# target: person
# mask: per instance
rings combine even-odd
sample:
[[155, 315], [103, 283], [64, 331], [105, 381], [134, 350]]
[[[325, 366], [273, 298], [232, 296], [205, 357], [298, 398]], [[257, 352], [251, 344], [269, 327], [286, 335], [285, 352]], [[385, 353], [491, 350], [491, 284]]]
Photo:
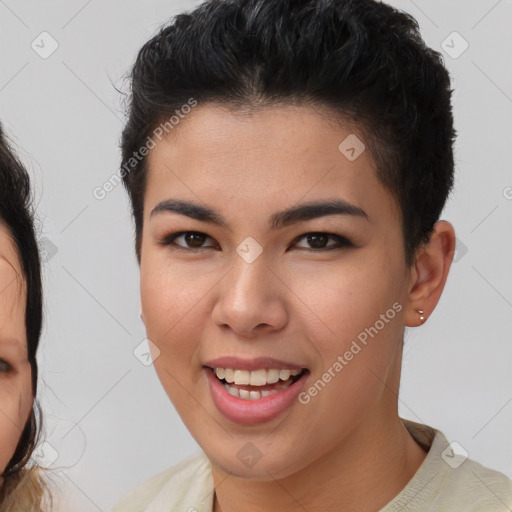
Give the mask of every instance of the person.
[[42, 291], [40, 257], [34, 226], [34, 213], [32, 208], [29, 175], [10, 148], [3, 130], [0, 124], [0, 349], [0, 512], [44, 512], [51, 503], [51, 498], [42, 469], [30, 460], [40, 437], [42, 414], [36, 399], [38, 370], [36, 357], [42, 325]]
[[212, 0], [176, 17], [141, 48], [132, 71], [129, 116], [122, 135], [121, 175], [129, 193], [135, 225], [135, 247], [140, 269], [142, 313], [154, 366], [164, 389], [202, 451], [132, 489], [114, 508], [115, 512], [166, 511], [222, 512], [291, 511], [500, 511], [512, 506], [512, 483], [507, 476], [468, 458], [437, 429], [399, 417], [398, 402], [404, 330], [427, 323], [443, 292], [455, 250], [454, 227], [440, 217], [453, 186], [455, 136], [449, 75], [439, 53], [424, 45], [416, 19], [387, 5], [369, 0]]

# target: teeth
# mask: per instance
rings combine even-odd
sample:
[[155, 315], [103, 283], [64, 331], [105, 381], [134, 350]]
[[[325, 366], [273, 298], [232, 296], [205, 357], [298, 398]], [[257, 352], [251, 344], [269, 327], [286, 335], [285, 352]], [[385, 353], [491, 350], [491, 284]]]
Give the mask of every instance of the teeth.
[[237, 388], [226, 386], [228, 393], [235, 397], [238, 397], [239, 399], [239, 393]]
[[268, 370], [267, 371], [267, 383], [271, 384], [274, 383], [278, 382], [280, 377], [280, 371], [275, 369], [270, 369]]
[[262, 370], [258, 370], [250, 372], [250, 379], [249, 384], [255, 386], [261, 386], [266, 384], [267, 382], [267, 371], [264, 369], [260, 369]]
[[290, 371], [288, 370], [281, 370], [280, 373], [280, 380], [284, 380], [283, 381], [287, 380], [290, 376]]
[[250, 381], [250, 376], [251, 372], [244, 370], [235, 370], [234, 373], [234, 383], [238, 385], [248, 385]]
[[273, 384], [278, 382], [279, 380], [286, 381], [291, 377], [299, 375], [303, 370], [297, 369], [293, 370], [283, 369], [282, 370], [276, 369], [260, 369], [253, 371], [223, 368], [215, 368], [215, 372], [217, 377], [222, 380], [223, 378], [228, 383], [233, 383], [237, 385], [242, 385], [263, 386], [267, 384]]
[[243, 389], [239, 389], [239, 397], [248, 400], [250, 397], [250, 391]]
[[253, 401], [258, 400], [262, 398], [280, 392], [277, 390], [272, 390], [252, 391], [248, 391], [244, 389], [240, 389], [235, 387], [229, 386], [225, 384], [224, 386], [229, 394], [237, 398]]

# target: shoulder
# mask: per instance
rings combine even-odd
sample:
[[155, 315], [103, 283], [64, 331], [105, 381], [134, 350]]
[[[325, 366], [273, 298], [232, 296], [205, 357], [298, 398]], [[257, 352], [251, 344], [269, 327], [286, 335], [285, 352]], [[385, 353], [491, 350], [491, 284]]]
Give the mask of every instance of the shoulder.
[[112, 512], [119, 512], [168, 511], [174, 510], [177, 506], [185, 506], [184, 510], [189, 510], [196, 502], [198, 512], [202, 507], [206, 511], [211, 509], [210, 499], [213, 500], [213, 480], [211, 476], [211, 465], [205, 454], [201, 453], [190, 456], [174, 466], [156, 475], [137, 486], [122, 497], [112, 510]]
[[449, 443], [442, 432], [429, 426], [402, 420], [407, 429], [419, 444], [423, 446], [428, 453], [423, 463], [406, 487], [381, 512], [393, 512], [400, 510], [409, 510], [447, 512], [462, 510], [466, 512], [499, 512], [512, 509], [512, 481], [503, 473], [486, 467], [468, 457], [460, 445]]
[[463, 503], [468, 511], [495, 511], [510, 510], [512, 506], [512, 481], [503, 473], [486, 467], [475, 461], [468, 458], [461, 462], [460, 466], [447, 469], [446, 475], [442, 483], [442, 494], [448, 505], [456, 506]]

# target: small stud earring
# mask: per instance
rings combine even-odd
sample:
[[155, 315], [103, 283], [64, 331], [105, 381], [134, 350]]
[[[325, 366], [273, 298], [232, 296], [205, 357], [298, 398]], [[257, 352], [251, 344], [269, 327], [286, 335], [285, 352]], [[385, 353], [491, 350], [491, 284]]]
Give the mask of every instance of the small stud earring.
[[424, 310], [420, 309], [417, 310], [417, 311], [420, 316], [420, 321], [423, 322], [424, 322], [425, 318], [423, 315], [424, 314]]

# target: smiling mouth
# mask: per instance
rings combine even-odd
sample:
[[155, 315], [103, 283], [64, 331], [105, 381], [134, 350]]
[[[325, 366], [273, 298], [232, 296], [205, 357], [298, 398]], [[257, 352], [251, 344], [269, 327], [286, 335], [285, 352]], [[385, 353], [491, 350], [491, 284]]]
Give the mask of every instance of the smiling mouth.
[[265, 369], [264, 368], [251, 371], [238, 369], [215, 367], [216, 368], [207, 367], [223, 386], [226, 391], [232, 396], [238, 398], [251, 401], [259, 400], [271, 395], [276, 394], [290, 386], [304, 375], [310, 371], [306, 368], [298, 369], [279, 369], [275, 368]]

